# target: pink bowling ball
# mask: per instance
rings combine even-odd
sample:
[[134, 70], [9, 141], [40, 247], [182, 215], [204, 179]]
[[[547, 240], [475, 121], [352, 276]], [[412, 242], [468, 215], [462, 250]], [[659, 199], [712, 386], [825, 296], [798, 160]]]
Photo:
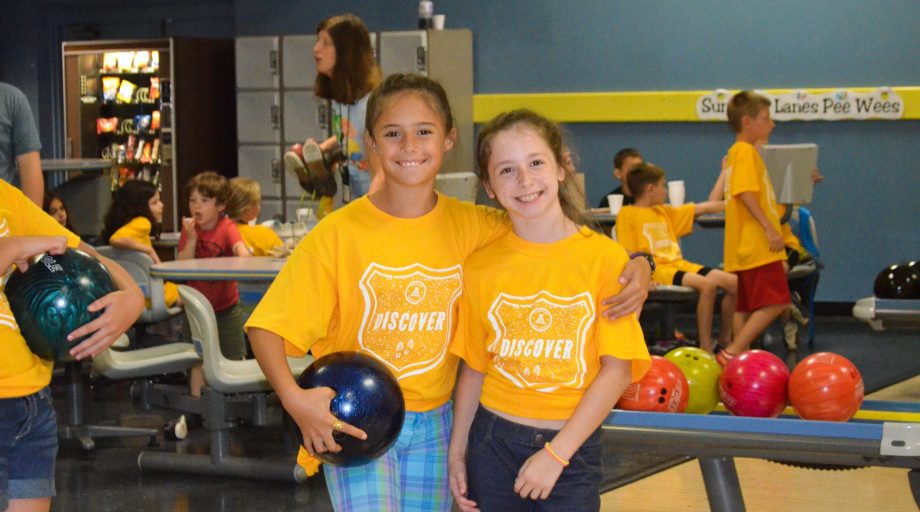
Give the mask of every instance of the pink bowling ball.
[[720, 397], [725, 406], [733, 415], [753, 417], [776, 417], [782, 412], [787, 402], [787, 387], [789, 379], [789, 370], [783, 361], [772, 353], [761, 350], [751, 350], [732, 358], [725, 367], [720, 378]]

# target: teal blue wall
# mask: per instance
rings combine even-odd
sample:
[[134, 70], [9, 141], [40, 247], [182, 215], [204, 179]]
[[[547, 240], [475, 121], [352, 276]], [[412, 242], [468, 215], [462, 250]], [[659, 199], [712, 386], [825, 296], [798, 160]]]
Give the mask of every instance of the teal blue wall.
[[[747, 2], [706, 1], [510, 0], [471, 1], [435, 0], [435, 11], [447, 15], [447, 27], [466, 27], [474, 33], [475, 92], [480, 93], [521, 92], [876, 86], [920, 86], [920, 2], [909, 0], [881, 2], [838, 0]], [[850, 302], [869, 294], [876, 271], [892, 261], [920, 258], [920, 200], [920, 121], [779, 123], [772, 139], [773, 143], [814, 142], [820, 145], [819, 165], [827, 180], [818, 187], [813, 205], [825, 263], [818, 300]], [[403, 30], [415, 27], [417, 0], [312, 1], [250, 0], [199, 2], [162, 1], [150, 6], [114, 9], [112, 1], [38, 1], [39, 7], [15, 9], [23, 24], [7, 18], [0, 22], [0, 78], [23, 86], [41, 115], [43, 140], [58, 137], [50, 111], [55, 91], [48, 68], [54, 57], [50, 42], [63, 24], [90, 23], [99, 29], [101, 37], [216, 36], [311, 33], [322, 17], [350, 10], [362, 17], [372, 30]], [[594, 203], [611, 187], [611, 157], [619, 147], [634, 146], [668, 171], [670, 178], [687, 180], [688, 199], [704, 199], [717, 175], [720, 159], [734, 138], [726, 126], [708, 123], [568, 124], [586, 176], [589, 202]], [[700, 230], [684, 241], [686, 256], [711, 265], [721, 260], [721, 232]], [[9, 46], [32, 35], [21, 26], [37, 26], [36, 49]]]

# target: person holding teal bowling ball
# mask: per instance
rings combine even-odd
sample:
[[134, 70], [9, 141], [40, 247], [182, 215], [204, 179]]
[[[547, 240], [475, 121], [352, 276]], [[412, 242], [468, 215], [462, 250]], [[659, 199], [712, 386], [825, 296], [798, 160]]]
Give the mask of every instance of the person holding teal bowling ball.
[[64, 253], [67, 247], [79, 248], [101, 261], [111, 275], [116, 289], [85, 306], [86, 311], [99, 316], [82, 325], [76, 325], [64, 337], [69, 342], [85, 339], [69, 348], [68, 353], [78, 361], [96, 355], [108, 347], [135, 322], [144, 306], [143, 294], [128, 273], [119, 265], [98, 255], [95, 251], [30, 200], [20, 190], [0, 180], [0, 311], [0, 412], [0, 467], [4, 477], [0, 479], [0, 509], [49, 511], [54, 490], [54, 462], [57, 451], [57, 425], [51, 400], [50, 383], [54, 362], [36, 355], [25, 340], [18, 317], [14, 315], [4, 287], [9, 278], [34, 266], [34, 256], [46, 253], [56, 257]]

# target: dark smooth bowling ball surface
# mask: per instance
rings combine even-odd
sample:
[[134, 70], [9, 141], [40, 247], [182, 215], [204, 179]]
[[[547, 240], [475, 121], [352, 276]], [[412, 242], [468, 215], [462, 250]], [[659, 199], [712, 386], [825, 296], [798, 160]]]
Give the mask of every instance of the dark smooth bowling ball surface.
[[96, 259], [84, 252], [70, 248], [60, 255], [45, 255], [30, 265], [25, 274], [14, 270], [5, 286], [5, 291], [12, 311], [22, 334], [33, 353], [44, 359], [55, 360], [66, 354], [72, 346], [79, 343], [82, 339], [69, 343], [66, 338], [69, 333], [99, 316], [101, 312], [91, 313], [86, 309], [91, 303], [116, 289], [108, 270]]
[[317, 454], [317, 458], [327, 463], [340, 466], [356, 466], [365, 464], [383, 454], [396, 440], [402, 428], [405, 415], [405, 405], [403, 396], [395, 377], [383, 364], [374, 358], [357, 352], [336, 352], [319, 358], [307, 368], [297, 381], [302, 388], [329, 387], [337, 393], [330, 406], [331, 413], [341, 420], [365, 431], [368, 437], [365, 441], [339, 432], [334, 433], [335, 440], [342, 448], [341, 452]]

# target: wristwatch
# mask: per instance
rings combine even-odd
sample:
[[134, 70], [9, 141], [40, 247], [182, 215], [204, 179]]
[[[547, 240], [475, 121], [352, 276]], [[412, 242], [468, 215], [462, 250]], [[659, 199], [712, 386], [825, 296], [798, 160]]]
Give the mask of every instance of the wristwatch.
[[638, 251], [640, 252], [635, 252], [629, 255], [629, 258], [632, 259], [638, 257], [644, 257], [649, 264], [651, 274], [655, 274], [656, 266], [654, 259], [650, 253], [644, 252]]

